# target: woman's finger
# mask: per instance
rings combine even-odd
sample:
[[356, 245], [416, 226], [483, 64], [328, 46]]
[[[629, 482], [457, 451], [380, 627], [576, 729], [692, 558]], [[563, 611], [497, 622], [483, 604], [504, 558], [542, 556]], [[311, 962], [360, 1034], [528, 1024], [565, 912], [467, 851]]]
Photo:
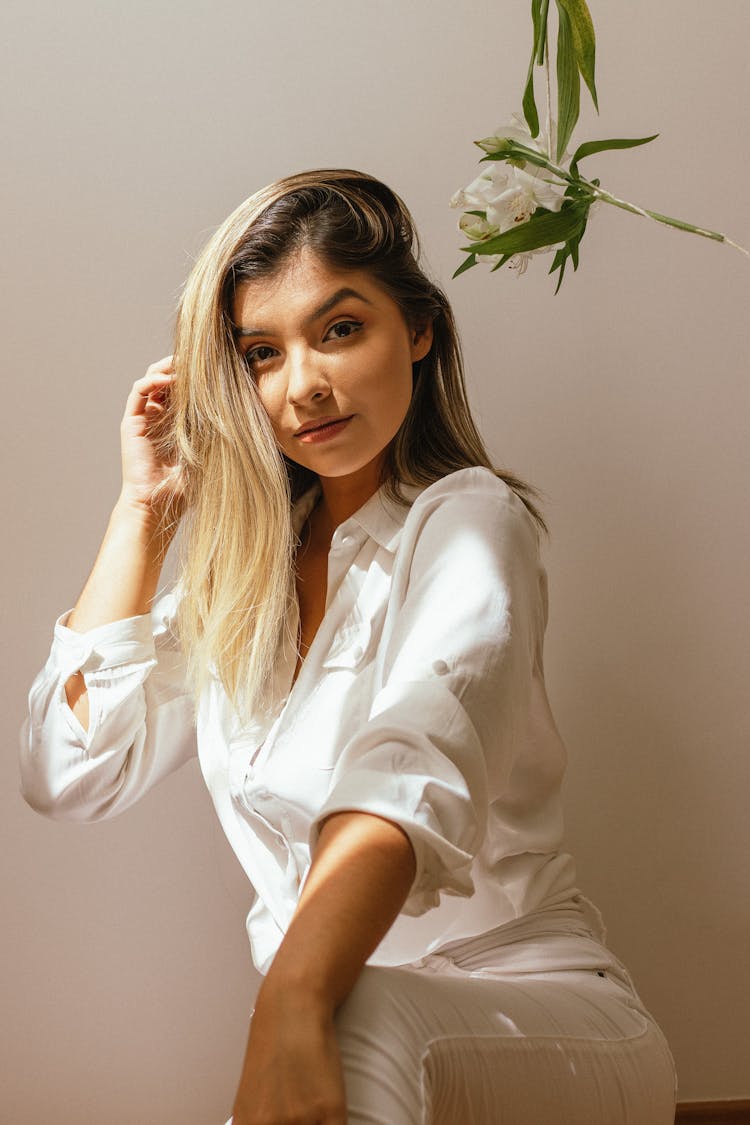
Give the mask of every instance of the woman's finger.
[[147, 374], [153, 372], [172, 373], [174, 370], [173, 363], [174, 355], [169, 355], [149, 366], [147, 370]]
[[161, 398], [168, 389], [175, 377], [173, 371], [161, 371], [149, 369], [147, 374], [134, 382], [126, 403], [125, 418], [139, 415], [143, 413], [151, 395], [158, 394]]

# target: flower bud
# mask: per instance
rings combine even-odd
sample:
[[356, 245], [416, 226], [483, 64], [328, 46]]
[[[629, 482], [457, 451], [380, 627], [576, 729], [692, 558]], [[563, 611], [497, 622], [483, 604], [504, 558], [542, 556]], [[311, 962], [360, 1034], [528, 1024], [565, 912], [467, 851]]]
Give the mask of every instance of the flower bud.
[[489, 154], [507, 153], [513, 148], [513, 142], [507, 138], [503, 138], [495, 136], [489, 136], [474, 143], [484, 151]]
[[483, 217], [468, 214], [464, 214], [459, 220], [459, 230], [473, 242], [485, 241], [499, 233], [498, 227], [488, 222]]

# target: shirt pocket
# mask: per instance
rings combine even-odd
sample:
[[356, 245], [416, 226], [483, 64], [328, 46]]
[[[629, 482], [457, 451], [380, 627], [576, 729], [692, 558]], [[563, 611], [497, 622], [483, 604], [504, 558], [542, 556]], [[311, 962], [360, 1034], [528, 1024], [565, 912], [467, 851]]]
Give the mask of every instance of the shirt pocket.
[[310, 729], [314, 731], [309, 759], [317, 770], [332, 771], [342, 748], [354, 732], [356, 725], [367, 713], [367, 668], [371, 663], [377, 635], [370, 620], [361, 615], [355, 608], [336, 633], [321, 666], [321, 678], [311, 701], [313, 712]]

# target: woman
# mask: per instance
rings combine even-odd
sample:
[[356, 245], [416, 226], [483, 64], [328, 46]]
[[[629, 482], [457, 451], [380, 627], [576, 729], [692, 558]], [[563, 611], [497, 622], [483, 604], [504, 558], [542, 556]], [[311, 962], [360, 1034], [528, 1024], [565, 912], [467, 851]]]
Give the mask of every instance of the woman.
[[[539, 1125], [586, 1122], [667, 1125], [674, 1115], [674, 1071], [667, 1045], [623, 967], [605, 947], [599, 915], [576, 888], [572, 858], [561, 849], [560, 788], [566, 755], [547, 703], [541, 658], [548, 603], [538, 543], [544, 526], [530, 487], [491, 465], [466, 401], [458, 338], [447, 299], [418, 267], [418, 241], [407, 208], [385, 185], [356, 171], [326, 170], [293, 175], [253, 195], [226, 220], [197, 261], [180, 302], [174, 353], [133, 385], [121, 427], [123, 485], [96, 563], [75, 608], [57, 621], [50, 658], [32, 687], [21, 758], [24, 796], [41, 813], [85, 821], [118, 814], [196, 752], [224, 829], [256, 892], [247, 925], [254, 961], [262, 975], [233, 1112], [234, 1125], [345, 1122]], [[181, 520], [183, 561], [177, 589], [157, 598], [162, 562]]]

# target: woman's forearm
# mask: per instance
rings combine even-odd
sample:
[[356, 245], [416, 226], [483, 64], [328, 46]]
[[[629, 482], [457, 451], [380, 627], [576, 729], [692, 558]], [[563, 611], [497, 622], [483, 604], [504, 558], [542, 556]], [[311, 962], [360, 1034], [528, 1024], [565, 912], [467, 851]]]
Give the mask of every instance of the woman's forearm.
[[[119, 500], [113, 511], [93, 568], [78, 600], [66, 623], [69, 628], [81, 633], [100, 625], [148, 613], [157, 588], [164, 560], [171, 538], [146, 513], [133, 506]], [[65, 683], [67, 702], [84, 728], [88, 729], [89, 717], [88, 697], [83, 675], [77, 671]]]
[[96, 561], [67, 623], [74, 631], [83, 632], [100, 625], [149, 612], [156, 589], [170, 539], [154, 520], [136, 506], [119, 500], [113, 510]]
[[257, 997], [256, 1010], [280, 994], [292, 992], [333, 1012], [351, 991], [365, 963], [397, 917], [413, 883], [416, 870], [415, 854], [406, 833], [392, 821], [367, 813], [348, 811], [330, 815], [323, 823], [313, 861], [295, 914]]
[[352, 989], [367, 960], [398, 915], [413, 883], [417, 865], [411, 843], [400, 827], [384, 818], [355, 811], [335, 812], [323, 822], [312, 862], [296, 912], [257, 995], [242, 1071], [233, 1110], [233, 1120], [239, 1125], [255, 1121], [308, 1120], [337, 1122], [346, 1120], [344, 1077], [333, 1014]]
[[[121, 424], [122, 488], [93, 568], [75, 607], [67, 619], [67, 627], [82, 634], [95, 627], [148, 613], [157, 589], [163, 563], [170, 543], [176, 531], [184, 496], [183, 472], [177, 461], [165, 455], [156, 437], [168, 403], [175, 374], [171, 355], [149, 366], [145, 376], [133, 382]], [[80, 671], [73, 674], [65, 683], [67, 701], [84, 728], [88, 730], [89, 710], [84, 677]]]

